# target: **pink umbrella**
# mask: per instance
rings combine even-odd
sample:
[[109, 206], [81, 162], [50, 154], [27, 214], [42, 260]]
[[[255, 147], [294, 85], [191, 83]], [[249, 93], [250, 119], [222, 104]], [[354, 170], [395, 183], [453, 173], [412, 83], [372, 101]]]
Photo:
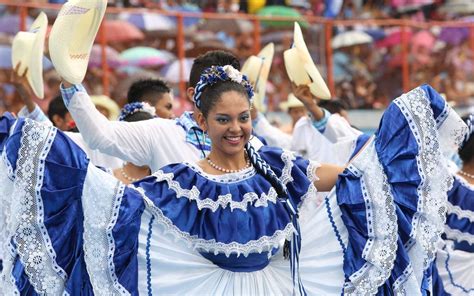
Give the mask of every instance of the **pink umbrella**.
[[132, 41], [143, 40], [145, 37], [144, 33], [140, 31], [137, 27], [130, 23], [126, 21], [122, 20], [105, 20], [102, 24], [96, 38], [96, 42], [99, 42], [102, 31], [105, 30], [105, 34], [107, 42], [123, 42]]
[[391, 0], [391, 3], [392, 7], [396, 8], [398, 12], [401, 12], [414, 10], [419, 8], [423, 6], [433, 4], [434, 0]]
[[413, 35], [410, 42], [412, 46], [412, 51], [417, 51], [421, 48], [423, 48], [431, 50], [436, 42], [436, 38], [430, 32], [426, 30], [422, 30]]
[[[102, 67], [102, 48], [99, 44], [94, 44], [92, 48], [89, 60], [89, 67], [95, 68], [100, 67]], [[106, 59], [107, 63], [110, 68], [116, 68], [122, 65], [122, 61], [118, 52], [114, 49], [108, 46], [106, 48]]]
[[[379, 47], [391, 47], [396, 45], [400, 45], [402, 41], [402, 30], [398, 29], [392, 32], [386, 35], [388, 36], [381, 40], [376, 42], [376, 46]], [[408, 29], [406, 33], [408, 41], [412, 38], [412, 32]]]

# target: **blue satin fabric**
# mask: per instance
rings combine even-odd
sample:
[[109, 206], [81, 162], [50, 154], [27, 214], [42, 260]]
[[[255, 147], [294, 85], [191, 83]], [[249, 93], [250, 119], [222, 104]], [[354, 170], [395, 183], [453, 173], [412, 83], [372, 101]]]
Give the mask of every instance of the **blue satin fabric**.
[[[418, 198], [417, 189], [421, 182], [416, 157], [420, 151], [415, 137], [412, 133], [407, 121], [397, 105], [392, 103], [384, 113], [375, 137], [375, 148], [380, 162], [391, 186], [392, 192], [396, 206], [396, 213], [398, 220], [398, 245], [395, 262], [390, 277], [378, 291], [378, 295], [389, 295], [395, 280], [403, 276], [403, 272], [408, 267], [410, 262], [407, 250], [404, 246], [408, 243], [412, 227], [412, 219], [417, 210]], [[360, 256], [368, 239], [366, 211], [364, 199], [361, 190], [360, 177], [353, 174], [349, 170], [345, 170], [338, 180], [336, 189], [338, 200], [343, 216], [343, 220], [349, 232], [349, 241], [345, 255], [344, 270], [347, 278], [356, 272], [366, 263]], [[432, 88], [428, 85], [423, 85], [422, 88], [428, 96], [435, 118], [445, 115], [445, 100]], [[432, 271], [432, 267], [425, 271], [421, 292], [426, 294], [430, 288], [429, 281]], [[359, 144], [356, 150], [360, 149], [361, 145]], [[440, 117], [438, 123], [442, 122]]]
[[[449, 191], [448, 196], [448, 200], [452, 205], [460, 207], [463, 211], [469, 211], [474, 214], [474, 191], [462, 183], [458, 178], [454, 178], [453, 188]], [[448, 214], [446, 223], [448, 227], [454, 230], [458, 230], [463, 233], [468, 233], [474, 236], [474, 224], [467, 218], [461, 218], [454, 214]], [[474, 246], [465, 241], [456, 241], [455, 239], [453, 248], [459, 250], [470, 252], [474, 252]]]
[[134, 190], [127, 187], [124, 192], [121, 203], [115, 226], [113, 227], [112, 234], [114, 239], [115, 249], [113, 259], [115, 270], [119, 283], [128, 291], [133, 295], [138, 295], [138, 262], [137, 257], [139, 241], [138, 236], [140, 230], [141, 216], [145, 208], [143, 198]]
[[[215, 212], [208, 208], [199, 209], [195, 201], [191, 201], [185, 197], [178, 198], [175, 191], [171, 190], [166, 181], [157, 181], [156, 177], [150, 176], [137, 184], [144, 189], [146, 194], [154, 204], [179, 230], [200, 239], [211, 240], [227, 244], [234, 242], [244, 244], [262, 237], [274, 235], [276, 231], [283, 230], [291, 221], [285, 205], [279, 200], [275, 203], [269, 201], [267, 206], [254, 207], [254, 202], [247, 204], [247, 210], [235, 209], [219, 207]], [[191, 189], [195, 186], [200, 192], [199, 199], [209, 198], [215, 201], [219, 195], [232, 194], [232, 201], [242, 201], [244, 194], [252, 192], [258, 195], [268, 194], [271, 187], [270, 183], [262, 176], [258, 174], [233, 182], [216, 182], [205, 177], [198, 171], [185, 164], [172, 164], [161, 169], [165, 173], [170, 173], [174, 175], [173, 180], [178, 182], [183, 189]], [[310, 162], [297, 157], [293, 162], [291, 177], [298, 182], [290, 182], [287, 187], [290, 199], [297, 205], [301, 202], [301, 198], [308, 190], [310, 183], [306, 175], [306, 169]], [[231, 267], [241, 265], [241, 260], [248, 262], [246, 268], [253, 268], [251, 262], [256, 266], [264, 266], [269, 258], [260, 254], [250, 254], [248, 258], [232, 256], [222, 262], [220, 255], [208, 254], [205, 257], [219, 265]], [[281, 158], [282, 150], [276, 148], [264, 147], [258, 151], [262, 157], [274, 170], [277, 175], [281, 176], [284, 163]]]
[[0, 154], [4, 149], [4, 147], [9, 135], [9, 131], [16, 121], [16, 119], [11, 113], [6, 112], [4, 115], [0, 117]]

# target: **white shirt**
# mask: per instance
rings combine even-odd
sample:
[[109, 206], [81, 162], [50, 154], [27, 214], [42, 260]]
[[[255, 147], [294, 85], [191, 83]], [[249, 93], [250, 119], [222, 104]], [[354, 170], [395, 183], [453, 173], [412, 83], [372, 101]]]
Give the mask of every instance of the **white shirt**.
[[[110, 121], [97, 110], [86, 92], [76, 88], [69, 99], [62, 90], [66, 105], [71, 114], [87, 145], [93, 149], [97, 149], [103, 153], [115, 156], [139, 166], [148, 165], [153, 173], [167, 164], [186, 162], [193, 163], [203, 158], [203, 152], [194, 145], [186, 141], [187, 131], [175, 120], [156, 118], [148, 120], [135, 122], [128, 122]], [[252, 141], [252, 145], [258, 150], [263, 145], [255, 136]]]
[[345, 165], [348, 161], [356, 146], [358, 136], [363, 133], [351, 127], [344, 118], [337, 114], [332, 114], [329, 118], [325, 129], [323, 133], [314, 127], [312, 120], [307, 117], [301, 118], [296, 124], [293, 133], [291, 149], [306, 158], [312, 160], [316, 160], [320, 162], [329, 163], [340, 165]]
[[[66, 130], [65, 134], [75, 142], [86, 154], [89, 158], [92, 164], [96, 166], [113, 169], [121, 167], [123, 164], [123, 160], [100, 152], [100, 151], [92, 149], [87, 145], [82, 136], [82, 134], [75, 132], [67, 132]], [[52, 123], [39, 107], [37, 104], [31, 114], [25, 106], [19, 111], [18, 115], [19, 117], [28, 118], [42, 123], [48, 126], [52, 126]]]

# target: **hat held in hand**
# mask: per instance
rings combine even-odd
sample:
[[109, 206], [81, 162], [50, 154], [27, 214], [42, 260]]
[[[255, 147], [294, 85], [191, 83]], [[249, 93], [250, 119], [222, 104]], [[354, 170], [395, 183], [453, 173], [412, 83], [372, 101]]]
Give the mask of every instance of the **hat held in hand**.
[[301, 85], [308, 85], [312, 94], [320, 99], [324, 99], [327, 100], [331, 98], [330, 92], [324, 80], [315, 65], [311, 57], [303, 38], [302, 32], [300, 26], [295, 21], [293, 47], [284, 52], [284, 60], [286, 69], [290, 80], [298, 86]]
[[264, 100], [265, 96], [266, 86], [271, 67], [274, 54], [274, 43], [270, 43], [261, 50], [257, 56], [253, 55], [248, 58], [244, 64], [242, 68], [241, 72], [247, 76], [250, 82], [254, 88], [254, 98], [253, 103], [254, 107], [261, 112], [265, 112], [267, 107]]
[[27, 67], [28, 70], [26, 78], [34, 93], [39, 98], [44, 98], [43, 71], [43, 59], [44, 43], [48, 24], [48, 20], [45, 13], [41, 12], [31, 26], [28, 32], [18, 32], [12, 42], [12, 65], [14, 69], [20, 62], [20, 66], [17, 74], [22, 75], [25, 71]]
[[56, 70], [63, 79], [72, 84], [77, 84], [82, 82], [86, 73], [90, 54], [93, 44], [106, 10], [107, 0], [70, 0], [63, 5], [51, 30], [49, 38], [49, 50], [51, 59]]

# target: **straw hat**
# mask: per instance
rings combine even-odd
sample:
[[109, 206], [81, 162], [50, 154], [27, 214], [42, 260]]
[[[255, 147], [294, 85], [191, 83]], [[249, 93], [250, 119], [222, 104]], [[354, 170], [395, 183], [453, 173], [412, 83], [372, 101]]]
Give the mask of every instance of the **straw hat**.
[[253, 103], [255, 107], [258, 111], [265, 112], [266, 110], [266, 105], [264, 101], [265, 95], [266, 86], [270, 70], [272, 63], [274, 52], [274, 43], [270, 43], [261, 50], [257, 56], [251, 55], [244, 64], [242, 68], [241, 72], [247, 76], [254, 88], [254, 98]]
[[87, 69], [90, 52], [104, 15], [106, 10], [107, 0], [70, 0], [63, 5], [51, 30], [49, 38], [49, 50], [52, 61], [56, 70], [63, 79], [70, 83], [75, 84], [81, 83], [86, 73]]
[[28, 32], [18, 32], [12, 42], [12, 64], [14, 68], [20, 62], [19, 74], [22, 75], [27, 67], [28, 71], [26, 78], [34, 93], [39, 98], [44, 98], [43, 71], [43, 59], [44, 43], [48, 24], [48, 20], [45, 13], [41, 12], [31, 26]]
[[287, 98], [287, 101], [280, 103], [279, 106], [281, 110], [286, 112], [291, 108], [304, 107], [304, 104], [292, 93], [290, 93]]
[[284, 52], [285, 67], [291, 81], [298, 85], [308, 85], [312, 94], [321, 99], [329, 100], [332, 97], [329, 90], [321, 75], [317, 69], [311, 57], [303, 38], [302, 32], [299, 24], [295, 21], [294, 34], [294, 44], [292, 48]]
[[120, 108], [116, 102], [109, 97], [105, 95], [94, 95], [90, 97], [92, 101], [96, 107], [101, 107], [107, 110], [109, 113], [108, 119], [111, 120], [117, 120], [120, 113]]

